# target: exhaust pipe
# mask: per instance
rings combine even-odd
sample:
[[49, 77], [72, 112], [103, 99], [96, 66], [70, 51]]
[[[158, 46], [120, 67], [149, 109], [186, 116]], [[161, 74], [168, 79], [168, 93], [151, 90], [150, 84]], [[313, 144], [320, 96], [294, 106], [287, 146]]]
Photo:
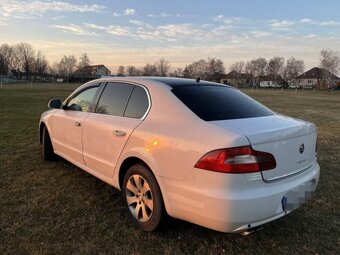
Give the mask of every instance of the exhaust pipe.
[[257, 227], [250, 228], [240, 233], [242, 236], [246, 236], [255, 232], [257, 232], [263, 229], [263, 226], [261, 225], [259, 226], [255, 226]]

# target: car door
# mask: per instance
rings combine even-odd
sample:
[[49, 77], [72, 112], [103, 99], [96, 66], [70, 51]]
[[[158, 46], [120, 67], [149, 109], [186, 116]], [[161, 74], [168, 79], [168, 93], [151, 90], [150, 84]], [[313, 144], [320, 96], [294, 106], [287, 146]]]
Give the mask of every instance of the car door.
[[65, 106], [61, 109], [56, 111], [51, 120], [52, 138], [54, 148], [55, 152], [72, 161], [72, 160], [80, 164], [84, 164], [82, 153], [82, 142], [81, 137], [83, 124], [86, 117], [90, 108], [92, 101], [98, 89], [99, 84], [95, 84], [97, 85], [90, 86], [78, 91], [68, 99]]
[[100, 97], [94, 113], [90, 113], [86, 119], [83, 128], [83, 155], [86, 166], [95, 171], [108, 177], [113, 177], [115, 167], [119, 157], [129, 137], [133, 131], [142, 121], [145, 116], [150, 104], [149, 98], [146, 89], [140, 86], [124, 83], [117, 83], [113, 82], [107, 84]]

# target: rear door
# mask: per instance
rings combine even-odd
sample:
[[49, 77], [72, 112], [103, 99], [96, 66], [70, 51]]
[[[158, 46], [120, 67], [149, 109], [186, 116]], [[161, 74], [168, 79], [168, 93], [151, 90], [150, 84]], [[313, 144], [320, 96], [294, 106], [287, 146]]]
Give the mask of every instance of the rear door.
[[113, 177], [115, 167], [119, 157], [129, 137], [133, 131], [142, 121], [150, 105], [146, 89], [142, 87], [130, 84], [113, 82], [107, 84], [102, 93], [98, 101], [95, 111], [89, 114], [84, 124], [82, 140], [83, 142], [83, 155], [85, 163], [89, 168], [108, 177]]

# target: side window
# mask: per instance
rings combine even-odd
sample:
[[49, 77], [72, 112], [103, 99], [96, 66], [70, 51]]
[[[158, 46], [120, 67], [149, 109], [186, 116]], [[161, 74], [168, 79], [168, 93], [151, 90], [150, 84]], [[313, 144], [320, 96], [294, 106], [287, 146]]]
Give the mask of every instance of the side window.
[[80, 93], [73, 98], [68, 102], [67, 109], [70, 110], [87, 112], [89, 110], [91, 103], [92, 100], [95, 95], [98, 88], [99, 87], [91, 87]]
[[108, 83], [103, 91], [96, 108], [96, 113], [106, 114], [116, 116], [122, 116], [128, 100], [134, 86], [129, 84], [115, 83]]
[[137, 119], [143, 117], [149, 106], [149, 103], [148, 98], [146, 92], [143, 88], [139, 86], [135, 86], [129, 101], [125, 112], [124, 117], [137, 118]]

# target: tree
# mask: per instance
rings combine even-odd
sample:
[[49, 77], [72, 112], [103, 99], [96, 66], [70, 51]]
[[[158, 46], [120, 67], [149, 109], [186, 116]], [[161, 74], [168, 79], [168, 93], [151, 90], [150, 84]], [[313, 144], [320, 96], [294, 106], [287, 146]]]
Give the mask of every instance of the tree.
[[291, 57], [291, 58], [287, 60], [286, 65], [284, 68], [283, 73], [283, 77], [287, 82], [291, 83], [295, 83], [295, 78], [299, 75], [303, 73], [305, 68], [304, 61], [302, 60], [296, 59], [293, 57]]
[[338, 52], [334, 52], [333, 50], [329, 49], [322, 49], [320, 53], [321, 57], [320, 58], [320, 67], [324, 69], [323, 75], [322, 79], [321, 84], [328, 87], [329, 89], [332, 85], [332, 76], [337, 74], [340, 64], [340, 57]]
[[125, 67], [123, 66], [119, 66], [117, 70], [117, 75], [120, 76], [125, 76]]
[[163, 77], [167, 76], [168, 72], [169, 72], [170, 66], [169, 61], [166, 60], [162, 58], [163, 59], [161, 59], [157, 62], [155, 64], [158, 75]]
[[34, 70], [36, 78], [37, 78], [38, 75], [41, 78], [47, 72], [48, 66], [48, 61], [47, 61], [45, 56], [40, 52], [42, 51], [38, 51], [35, 61], [34, 66]]
[[83, 68], [91, 65], [91, 63], [90, 59], [87, 54], [88, 53], [84, 53], [79, 59], [78, 69], [82, 69]]
[[201, 59], [197, 61], [196, 61], [191, 64], [187, 66], [187, 71], [190, 78], [196, 78], [200, 77], [202, 79], [207, 79], [208, 75], [207, 68], [208, 64], [206, 60], [202, 59]]
[[212, 58], [208, 58], [207, 65], [207, 71], [208, 75], [207, 79], [213, 81], [220, 82], [221, 79], [223, 74], [225, 73], [225, 70], [223, 62], [221, 59]]
[[7, 44], [2, 44], [0, 47], [0, 74], [5, 75], [7, 75], [13, 68], [13, 58], [14, 56], [13, 51], [13, 47], [12, 47]]
[[273, 76], [275, 81], [279, 78], [277, 77], [282, 74], [284, 66], [284, 58], [282, 57], [276, 56], [269, 60], [267, 67], [267, 74]]
[[18, 63], [19, 72], [20, 71], [25, 73], [26, 79], [29, 79], [30, 76], [33, 71], [34, 67], [35, 57], [35, 53], [33, 48], [31, 44], [25, 43], [19, 43], [14, 47], [14, 51], [15, 57]]
[[77, 60], [75, 56], [74, 55], [70, 55], [68, 56], [64, 55], [59, 64], [59, 72], [58, 70], [59, 75], [64, 76], [66, 76], [68, 79], [69, 81], [70, 76], [75, 72], [77, 64]]
[[230, 66], [229, 70], [230, 68], [230, 71], [235, 71], [239, 73], [242, 73], [245, 65], [244, 62], [245, 61], [239, 61], [234, 63]]
[[130, 65], [126, 67], [126, 74], [129, 76], [138, 76], [142, 75], [142, 71], [136, 68], [135, 66]]
[[143, 74], [141, 75], [146, 76], [158, 76], [157, 67], [156, 65], [148, 64], [146, 64], [143, 68]]
[[253, 86], [256, 82], [256, 77], [259, 76], [264, 75], [266, 66], [267, 66], [267, 60], [264, 58], [260, 58], [262, 57], [248, 61], [245, 65], [245, 69], [246, 73], [251, 74], [253, 78]]
[[182, 68], [178, 68], [176, 69], [171, 73], [169, 73], [169, 76], [172, 77], [183, 77], [184, 72]]

